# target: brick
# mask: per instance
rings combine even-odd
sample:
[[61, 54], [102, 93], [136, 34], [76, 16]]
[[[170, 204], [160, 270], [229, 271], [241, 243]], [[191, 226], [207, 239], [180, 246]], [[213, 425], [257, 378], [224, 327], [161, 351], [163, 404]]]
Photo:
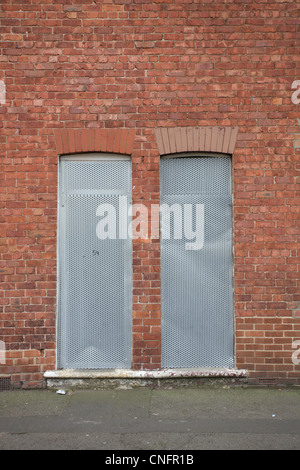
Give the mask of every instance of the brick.
[[108, 132], [107, 149], [108, 152], [113, 152], [114, 150], [115, 131], [116, 130], [110, 129], [109, 129]]
[[2, 36], [2, 40], [5, 41], [11, 41], [15, 42], [22, 41], [23, 37], [23, 35], [21, 34], [3, 34]]
[[69, 147], [69, 151], [70, 153], [74, 153], [76, 149], [75, 140], [75, 134], [74, 130], [70, 129], [69, 128], [68, 133]]

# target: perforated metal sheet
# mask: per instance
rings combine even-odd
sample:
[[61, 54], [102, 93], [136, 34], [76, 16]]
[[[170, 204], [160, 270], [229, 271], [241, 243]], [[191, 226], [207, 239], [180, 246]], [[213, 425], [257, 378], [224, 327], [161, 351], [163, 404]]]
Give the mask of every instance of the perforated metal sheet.
[[231, 170], [231, 159], [224, 157], [185, 157], [181, 158], [162, 158], [161, 163], [161, 204], [179, 204], [183, 211], [184, 204], [193, 204], [193, 227], [195, 227], [196, 204], [204, 205], [204, 246], [198, 250], [186, 250], [186, 239], [183, 232], [182, 239], [177, 240], [172, 236], [175, 218], [171, 219], [171, 228], [170, 239], [161, 239], [162, 315], [162, 367], [230, 367], [234, 366], [233, 351], [233, 314], [232, 269], [232, 206], [230, 178]]
[[112, 204], [116, 210], [116, 222], [118, 231], [118, 199], [120, 195], [127, 196], [129, 204], [131, 200], [131, 162], [127, 160], [101, 160], [93, 161], [61, 160], [60, 164], [59, 253], [60, 279], [59, 283], [58, 364], [60, 368], [94, 369], [103, 368], [127, 368], [131, 365], [131, 239], [99, 239], [95, 231], [99, 219], [96, 214], [99, 204]]

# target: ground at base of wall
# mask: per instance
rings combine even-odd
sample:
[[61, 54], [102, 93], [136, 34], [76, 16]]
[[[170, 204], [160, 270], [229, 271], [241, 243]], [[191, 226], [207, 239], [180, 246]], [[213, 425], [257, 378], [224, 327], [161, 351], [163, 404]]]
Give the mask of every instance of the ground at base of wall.
[[139, 388], [160, 389], [201, 388], [206, 386], [211, 387], [267, 387], [269, 388], [300, 387], [300, 378], [257, 377], [246, 370], [238, 369], [222, 369], [218, 370], [202, 369], [175, 369], [148, 371], [142, 370], [78, 370], [51, 370], [47, 372], [37, 380], [25, 380], [27, 381], [15, 380], [15, 376], [0, 376], [0, 391], [35, 389], [49, 389], [55, 390], [62, 389], [66, 390], [79, 389], [92, 389], [96, 390], [113, 389], [128, 389]]
[[300, 389], [300, 384], [293, 382], [259, 380], [251, 379], [253, 380], [241, 379], [236, 380], [216, 379], [218, 380], [210, 379], [172, 380], [165, 379], [157, 380], [111, 380], [106, 380], [101, 380], [88, 381], [70, 380], [63, 380], [43, 381], [36, 383], [30, 383], [25, 385], [18, 383], [11, 383], [5, 388], [0, 388], [0, 392], [23, 390], [39, 390], [46, 389], [55, 391], [62, 390], [66, 391], [79, 390], [103, 390], [110, 389], [127, 390], [137, 388], [144, 388], [162, 390], [186, 388], [266, 388], [272, 389], [287, 388]]

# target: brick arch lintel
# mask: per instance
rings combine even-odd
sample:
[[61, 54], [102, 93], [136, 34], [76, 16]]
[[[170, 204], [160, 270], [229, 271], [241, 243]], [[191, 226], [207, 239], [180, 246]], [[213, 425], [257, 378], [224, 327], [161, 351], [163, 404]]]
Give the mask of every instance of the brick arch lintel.
[[58, 155], [62, 155], [80, 153], [97, 152], [122, 154], [131, 156], [135, 137], [135, 129], [104, 129], [92, 128], [90, 129], [59, 129], [55, 130], [56, 147]]
[[172, 154], [186, 152], [214, 152], [228, 154], [233, 154], [235, 147], [238, 131], [238, 127], [224, 127], [216, 126], [214, 127], [187, 127], [159, 128], [155, 130], [155, 134], [158, 147], [159, 154], [162, 155]]

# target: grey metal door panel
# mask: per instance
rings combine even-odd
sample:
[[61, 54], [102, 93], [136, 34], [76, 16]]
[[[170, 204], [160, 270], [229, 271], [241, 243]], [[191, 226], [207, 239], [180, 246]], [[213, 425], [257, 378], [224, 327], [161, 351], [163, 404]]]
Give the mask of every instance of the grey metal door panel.
[[161, 159], [161, 203], [170, 205], [177, 204], [183, 209], [185, 204], [193, 204], [193, 224], [195, 228], [195, 208], [197, 204], [204, 206], [204, 237], [203, 248], [196, 250], [187, 250], [183, 228], [181, 240], [172, 237], [175, 218], [171, 219], [170, 239], [161, 238], [162, 340], [162, 367], [230, 367], [234, 366], [233, 351], [233, 315], [232, 272], [232, 206], [230, 183], [230, 159], [223, 157], [184, 157]]
[[60, 165], [59, 249], [59, 301], [58, 334], [58, 366], [62, 368], [94, 369], [101, 368], [126, 368], [131, 366], [131, 239], [99, 239], [96, 233], [96, 227], [99, 220], [96, 209], [102, 204], [111, 204], [116, 210], [116, 222], [118, 231], [118, 199], [120, 195], [127, 196], [129, 204], [131, 196], [131, 163], [127, 160], [83, 161], [61, 160]]

